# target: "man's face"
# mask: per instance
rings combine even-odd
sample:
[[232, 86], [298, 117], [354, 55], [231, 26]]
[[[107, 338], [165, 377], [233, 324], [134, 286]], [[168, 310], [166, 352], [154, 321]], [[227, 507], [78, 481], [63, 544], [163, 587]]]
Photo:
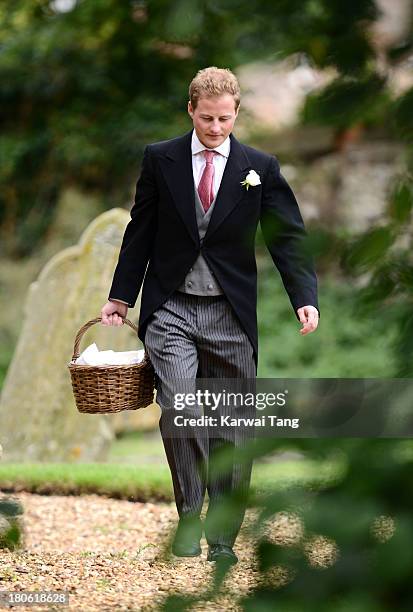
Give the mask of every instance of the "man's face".
[[194, 128], [199, 139], [203, 145], [208, 148], [214, 148], [220, 145], [232, 131], [239, 109], [235, 110], [235, 102], [232, 94], [222, 94], [224, 95], [209, 97], [201, 97], [198, 101], [196, 109], [193, 109], [191, 102], [188, 102], [188, 112], [193, 121]]

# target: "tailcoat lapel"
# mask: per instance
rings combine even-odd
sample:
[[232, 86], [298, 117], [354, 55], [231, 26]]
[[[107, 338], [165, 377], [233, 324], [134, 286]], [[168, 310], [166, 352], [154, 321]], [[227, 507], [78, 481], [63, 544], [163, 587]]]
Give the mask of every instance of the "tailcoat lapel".
[[175, 205], [195, 244], [199, 247], [199, 236], [196, 217], [193, 173], [192, 168], [192, 159], [191, 146], [192, 130], [183, 136], [174, 140], [164, 155], [159, 158], [164, 177], [167, 184]]

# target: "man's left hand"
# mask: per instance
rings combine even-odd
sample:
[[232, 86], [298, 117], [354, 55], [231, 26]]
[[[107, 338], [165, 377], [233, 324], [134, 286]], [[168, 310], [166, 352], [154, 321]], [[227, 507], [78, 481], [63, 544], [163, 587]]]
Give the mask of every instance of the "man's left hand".
[[297, 313], [300, 321], [303, 325], [303, 326], [299, 331], [301, 335], [305, 335], [314, 331], [315, 331], [318, 325], [319, 318], [318, 309], [311, 305], [307, 305], [309, 306], [304, 306], [297, 309]]

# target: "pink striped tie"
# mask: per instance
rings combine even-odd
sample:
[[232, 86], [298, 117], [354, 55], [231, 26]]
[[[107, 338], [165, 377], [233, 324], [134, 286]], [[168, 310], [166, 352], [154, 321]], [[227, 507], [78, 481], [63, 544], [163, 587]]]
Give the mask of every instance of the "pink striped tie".
[[204, 155], [206, 160], [206, 164], [200, 181], [198, 187], [198, 193], [204, 209], [205, 213], [207, 212], [214, 198], [213, 188], [214, 170], [213, 158], [216, 153], [215, 151], [204, 150]]

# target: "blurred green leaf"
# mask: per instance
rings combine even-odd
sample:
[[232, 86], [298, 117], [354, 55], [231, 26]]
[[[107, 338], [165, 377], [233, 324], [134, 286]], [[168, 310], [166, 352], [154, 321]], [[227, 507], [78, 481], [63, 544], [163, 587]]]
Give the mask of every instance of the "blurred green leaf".
[[394, 189], [393, 193], [391, 195], [388, 206], [388, 212], [389, 218], [398, 223], [402, 224], [408, 222], [411, 216], [411, 212], [413, 207], [413, 182], [407, 178], [409, 177], [403, 177]]
[[395, 127], [400, 138], [401, 138], [411, 144], [413, 140], [413, 87], [394, 100], [392, 111], [392, 115]]
[[347, 76], [339, 76], [319, 92], [307, 96], [301, 115], [303, 123], [308, 124], [314, 123], [318, 124], [331, 125], [344, 128], [360, 121], [370, 116], [387, 99], [385, 93], [386, 82], [384, 77], [374, 73], [364, 77], [359, 78]]
[[198, 601], [198, 599], [196, 596], [174, 595], [169, 595], [159, 608], [161, 610], [164, 612], [179, 612], [189, 610], [194, 606], [192, 605]]
[[168, 16], [165, 21], [165, 34], [167, 39], [181, 41], [179, 42], [191, 41], [197, 38], [199, 31], [202, 27], [203, 23], [203, 8], [200, 0], [178, 0], [171, 4]]
[[347, 251], [344, 255], [344, 265], [351, 270], [356, 271], [367, 268], [380, 261], [384, 258], [395, 239], [395, 234], [390, 227], [377, 227], [369, 230], [364, 234], [360, 236], [350, 243]]

